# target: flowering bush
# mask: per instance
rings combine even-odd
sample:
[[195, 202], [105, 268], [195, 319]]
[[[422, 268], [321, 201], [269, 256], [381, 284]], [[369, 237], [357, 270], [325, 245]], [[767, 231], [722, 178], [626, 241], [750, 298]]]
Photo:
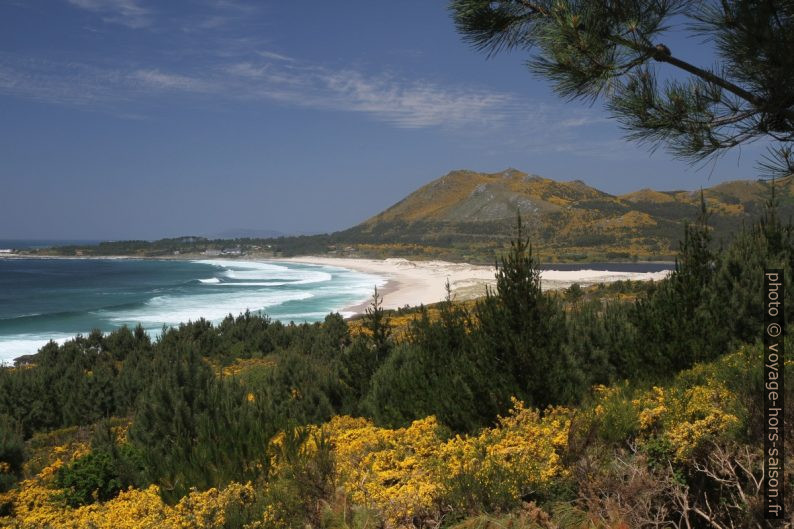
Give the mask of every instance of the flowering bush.
[[669, 447], [673, 458], [680, 462], [689, 458], [709, 441], [729, 433], [740, 424], [737, 397], [726, 385], [724, 378], [737, 369], [745, 369], [743, 358], [744, 354], [740, 352], [709, 364], [700, 364], [678, 375], [675, 382], [667, 387], [655, 386], [648, 390], [632, 392], [627, 386], [597, 387], [594, 412], [602, 427], [602, 437], [612, 441], [635, 437], [641, 445]]
[[193, 491], [172, 507], [165, 504], [161, 498], [159, 488], [153, 485], [143, 489], [129, 489], [121, 492], [111, 500], [73, 508], [67, 505], [61, 497], [64, 491], [56, 488], [57, 476], [60, 470], [85, 457], [88, 449], [87, 445], [78, 443], [53, 448], [55, 459], [35, 476], [20, 483], [18, 488], [6, 494], [3, 499], [12, 505], [13, 517], [0, 518], [0, 527], [18, 527], [28, 529], [83, 529], [89, 527], [95, 529], [216, 529], [224, 524], [228, 513], [236, 512], [255, 501], [255, 491], [251, 484], [232, 483], [222, 490], [212, 489], [201, 492]]
[[497, 426], [485, 429], [477, 436], [457, 436], [446, 440], [446, 430], [432, 417], [416, 421], [406, 428], [394, 429], [377, 428], [370, 421], [348, 417], [335, 417], [326, 426], [335, 448], [339, 482], [353, 503], [380, 512], [389, 527], [411, 525], [414, 519], [437, 520], [447, 511], [454, 508], [465, 509], [474, 505], [491, 507], [497, 509], [517, 504], [522, 497], [536, 492], [566, 472], [560, 461], [560, 453], [565, 449], [571, 411], [564, 408], [551, 408], [544, 414], [524, 408], [522, 403], [514, 400], [514, 408], [507, 417], [501, 418]]
[[[640, 449], [632, 461], [650, 476], [657, 472], [654, 461], [666, 462], [660, 469], [668, 472], [670, 459], [679, 466], [702, 460], [706, 448], [729, 439], [740, 420], [742, 405], [735, 386], [750, 366], [747, 355], [742, 352], [680, 373], [670, 385], [635, 390], [628, 384], [595, 387], [595, 402], [580, 409], [559, 407], [538, 411], [514, 399], [512, 410], [495, 424], [472, 435], [453, 435], [432, 415], [402, 428], [381, 428], [368, 419], [338, 416], [324, 424], [283, 431], [271, 440], [267, 480], [257, 485], [232, 482], [223, 488], [189, 492], [172, 506], [163, 502], [158, 486], [123, 490], [114, 498], [74, 508], [64, 504], [56, 476], [88, 454], [88, 444], [75, 442], [58, 445], [39, 457], [19, 486], [0, 497], [0, 504], [10, 505], [14, 517], [0, 517], [0, 527], [68, 529], [152, 528], [179, 529], [231, 526], [252, 529], [302, 527], [307, 525], [329, 529], [370, 526], [393, 528], [450, 523], [467, 516], [476, 521], [485, 512], [515, 523], [539, 523], [534, 515], [516, 515], [527, 501], [537, 500], [545, 508], [559, 486], [571, 482], [574, 465], [566, 466], [563, 459], [580, 449], [570, 427], [575, 414], [588, 425], [600, 424], [601, 454], [609, 446], [625, 449], [626, 441]], [[598, 468], [608, 473], [613, 461]], [[651, 490], [655, 502], [664, 498]]]
[[446, 487], [447, 501], [466, 510], [485, 509], [489, 511], [504, 511], [520, 503], [521, 499], [531, 496], [536, 497], [555, 480], [566, 476], [568, 472], [562, 465], [560, 455], [566, 450], [572, 410], [565, 408], [550, 408], [542, 415], [537, 410], [524, 408], [523, 403], [514, 400], [514, 406], [509, 415], [500, 419], [496, 427], [482, 430], [478, 436], [464, 437], [458, 436], [443, 445], [441, 452], [440, 480]]

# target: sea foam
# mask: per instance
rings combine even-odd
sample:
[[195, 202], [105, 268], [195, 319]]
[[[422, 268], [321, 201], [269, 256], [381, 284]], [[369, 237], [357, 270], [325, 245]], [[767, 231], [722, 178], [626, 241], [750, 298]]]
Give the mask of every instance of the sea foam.
[[[148, 262], [148, 273], [154, 274], [152, 288], [146, 289], [148, 276], [135, 276], [135, 288], [149, 293], [148, 298], [126, 303], [127, 290], [115, 283], [99, 284], [85, 294], [99, 294], [103, 304], [70, 313], [71, 320], [46, 310], [33, 318], [42, 317], [41, 332], [33, 331], [39, 323], [28, 321], [27, 328], [14, 332], [16, 314], [4, 320], [6, 329], [0, 328], [0, 362], [8, 362], [21, 355], [34, 353], [52, 338], [60, 344], [80, 333], [87, 334], [95, 327], [107, 332], [125, 325], [132, 327], [141, 324], [154, 338], [164, 326], [172, 326], [202, 318], [217, 323], [230, 314], [235, 316], [246, 311], [265, 313], [272, 318], [286, 322], [321, 321], [328, 313], [361, 303], [371, 295], [374, 286], [383, 286], [385, 278], [337, 267], [303, 264], [210, 259], [192, 262], [205, 266], [197, 266], [192, 278], [188, 276], [169, 284], [155, 281], [159, 269]], [[64, 291], [65, 299], [80, 299], [81, 291]], [[163, 267], [169, 267], [169, 263], [163, 262]], [[189, 268], [180, 274], [192, 272]]]
[[139, 309], [117, 311], [105, 311], [108, 320], [118, 323], [166, 324], [173, 325], [202, 318], [212, 321], [218, 321], [230, 314], [236, 315], [246, 311], [260, 311], [286, 302], [311, 298], [313, 294], [307, 291], [277, 292], [263, 290], [259, 292], [245, 292], [238, 294], [216, 294], [173, 296], [160, 296], [152, 298]]
[[36, 353], [42, 347], [52, 340], [61, 345], [68, 340], [75, 337], [75, 334], [69, 333], [47, 333], [42, 335], [32, 334], [19, 334], [8, 337], [4, 337], [0, 338], [0, 365], [12, 365], [14, 358], [24, 355]]

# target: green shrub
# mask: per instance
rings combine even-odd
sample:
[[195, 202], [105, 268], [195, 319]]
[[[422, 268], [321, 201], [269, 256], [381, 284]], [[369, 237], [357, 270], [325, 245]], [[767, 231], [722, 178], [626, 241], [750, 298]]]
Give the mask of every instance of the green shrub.
[[93, 450], [86, 455], [59, 469], [56, 475], [55, 484], [58, 488], [63, 489], [57, 496], [71, 507], [77, 507], [99, 501], [106, 501], [112, 499], [120, 492], [131, 486], [139, 487], [143, 485], [140, 478], [143, 470], [142, 456], [135, 448], [128, 444], [123, 444], [113, 449], [102, 448]]
[[[271, 445], [271, 458], [276, 464], [269, 478], [264, 502], [270, 507], [274, 525], [284, 527], [317, 527], [323, 525], [323, 521], [332, 525], [326, 506], [331, 506], [329, 502], [335, 491], [334, 484], [337, 476], [336, 463], [330, 439], [324, 431], [310, 433], [308, 429], [301, 427], [288, 427], [278, 441]], [[306, 447], [313, 445], [311, 449]]]
[[16, 482], [25, 459], [25, 450], [20, 427], [14, 420], [7, 416], [2, 415], [0, 418], [0, 492], [4, 492], [10, 489]]
[[634, 437], [639, 430], [639, 420], [638, 413], [632, 403], [631, 390], [628, 384], [624, 384], [616, 391], [611, 391], [602, 398], [598, 412], [598, 433], [600, 438], [608, 442], [617, 443]]

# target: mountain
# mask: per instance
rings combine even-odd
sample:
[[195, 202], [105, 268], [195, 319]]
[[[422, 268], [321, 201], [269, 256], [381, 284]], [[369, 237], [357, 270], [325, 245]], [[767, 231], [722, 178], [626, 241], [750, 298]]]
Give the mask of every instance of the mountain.
[[[347, 242], [362, 245], [365, 250], [390, 247], [396, 249], [447, 248], [468, 257], [482, 256], [504, 245], [514, 233], [516, 214], [520, 212], [534, 245], [546, 256], [566, 260], [592, 258], [668, 257], [674, 255], [683, 232], [684, 221], [694, 221], [700, 209], [700, 191], [658, 191], [646, 189], [623, 195], [612, 195], [589, 186], [580, 180], [561, 182], [511, 169], [495, 173], [482, 173], [465, 170], [453, 171], [423, 186], [389, 208], [357, 226], [335, 235]], [[728, 181], [703, 190], [715, 238], [723, 237], [762, 214], [764, 206], [770, 196], [771, 183], [760, 181]], [[794, 213], [794, 183], [791, 177], [777, 182], [776, 187], [781, 212], [785, 217]]]

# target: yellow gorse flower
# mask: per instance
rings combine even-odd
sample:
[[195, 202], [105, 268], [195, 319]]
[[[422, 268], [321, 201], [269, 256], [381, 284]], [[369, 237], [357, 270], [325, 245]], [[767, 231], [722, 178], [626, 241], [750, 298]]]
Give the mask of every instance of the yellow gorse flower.
[[[317, 435], [321, 430], [333, 450], [336, 472], [334, 486], [348, 506], [374, 512], [387, 528], [412, 526], [416, 519], [440, 520], [456, 487], [462, 490], [474, 483], [488, 494], [497, 493], [518, 505], [522, 497], [570, 474], [560, 458], [567, 448], [570, 425], [575, 410], [563, 407], [549, 408], [542, 413], [514, 399], [512, 410], [491, 428], [486, 428], [474, 435], [451, 435], [431, 416], [397, 429], [382, 428], [367, 419], [338, 415], [322, 426], [310, 426], [300, 453], [308, 457], [317, 452]], [[72, 509], [54, 500], [53, 478], [60, 467], [90, 450], [86, 444], [73, 443], [55, 447], [37, 463], [44, 466], [34, 477], [20, 482], [17, 488], [0, 496], [0, 502], [12, 506], [15, 518], [0, 518], [0, 527], [71, 529], [90, 527], [98, 529], [156, 528], [171, 529], [202, 529], [222, 526], [230, 509], [252, 505], [258, 493], [251, 484], [229, 483], [225, 488], [191, 492], [172, 507], [162, 502], [157, 486], [125, 491], [109, 501]], [[679, 374], [675, 385], [636, 392], [627, 385], [596, 386], [591, 418], [601, 421], [615, 417], [635, 435], [639, 444], [661, 437], [669, 443], [677, 460], [684, 461], [709, 441], [739, 424], [736, 398], [717, 375], [716, 364], [704, 364]], [[285, 522], [278, 505], [266, 505], [260, 519], [248, 525], [248, 529], [283, 527]], [[739, 372], [748, 369], [749, 356], [741, 352], [719, 359], [720, 366]], [[272, 440], [271, 472], [277, 475], [286, 463], [277, 454], [286, 437], [281, 433]], [[246, 400], [254, 402], [254, 396], [247, 393]], [[116, 435], [123, 436], [125, 428], [119, 428]], [[3, 465], [0, 472], [9, 472], [8, 465]]]

